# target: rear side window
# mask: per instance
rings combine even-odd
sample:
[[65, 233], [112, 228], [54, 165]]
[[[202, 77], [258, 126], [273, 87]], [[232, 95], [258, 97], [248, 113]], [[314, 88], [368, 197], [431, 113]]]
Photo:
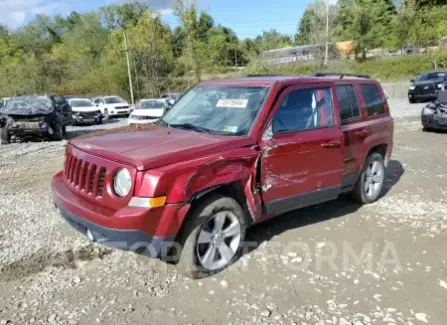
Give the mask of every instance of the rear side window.
[[356, 118], [360, 116], [359, 105], [357, 97], [353, 86], [349, 85], [337, 86], [336, 89], [338, 99], [340, 108], [340, 116], [342, 122], [348, 120]]
[[384, 103], [378, 87], [373, 84], [365, 84], [360, 86], [363, 95], [368, 116], [371, 116], [385, 113]]

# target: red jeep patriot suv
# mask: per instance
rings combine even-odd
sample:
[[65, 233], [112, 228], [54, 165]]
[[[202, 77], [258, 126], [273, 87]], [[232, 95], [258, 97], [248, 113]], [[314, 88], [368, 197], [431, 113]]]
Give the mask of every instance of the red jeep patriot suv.
[[366, 76], [321, 73], [310, 77], [260, 76], [231, 80], [202, 82], [191, 89], [154, 125], [130, 126], [104, 131], [74, 139], [67, 146], [63, 171], [55, 175], [52, 181], [54, 200], [63, 217], [73, 226], [93, 241], [162, 258], [174, 256], [180, 270], [192, 277], [206, 276], [228, 267], [238, 256], [244, 243], [246, 229], [251, 225], [286, 212], [337, 198], [342, 193], [349, 192], [361, 203], [366, 204], [378, 200], [384, 183], [385, 167], [393, 148], [393, 123], [384, 93], [379, 83]]

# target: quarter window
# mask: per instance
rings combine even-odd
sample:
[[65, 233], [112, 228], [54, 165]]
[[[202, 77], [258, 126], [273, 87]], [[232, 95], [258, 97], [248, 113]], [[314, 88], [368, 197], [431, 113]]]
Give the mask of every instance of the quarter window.
[[340, 108], [340, 116], [342, 122], [348, 120], [359, 117], [360, 116], [359, 105], [357, 97], [353, 86], [349, 85], [337, 86], [336, 89], [338, 99]]
[[365, 84], [360, 86], [363, 95], [368, 116], [371, 116], [385, 113], [384, 102], [377, 85], [371, 84]]
[[273, 120], [273, 133], [284, 133], [328, 127], [334, 126], [333, 106], [332, 95], [330, 88], [313, 88], [311, 89], [301, 89], [291, 91], [283, 101], [279, 110], [276, 114]]

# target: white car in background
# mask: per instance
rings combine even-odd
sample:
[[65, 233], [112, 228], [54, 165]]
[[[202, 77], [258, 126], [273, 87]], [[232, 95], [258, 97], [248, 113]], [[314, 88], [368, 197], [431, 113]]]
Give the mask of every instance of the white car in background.
[[128, 102], [122, 98], [118, 96], [105, 96], [101, 97], [97, 97], [92, 100], [101, 112], [103, 117], [105, 120], [113, 116], [118, 116], [125, 117], [129, 116], [132, 110]]
[[144, 124], [153, 123], [163, 116], [169, 107], [169, 104], [166, 99], [143, 99], [138, 103], [133, 111], [129, 117], [129, 124]]
[[86, 124], [102, 124], [102, 114], [98, 107], [89, 99], [85, 98], [72, 98], [68, 100], [68, 102], [72, 109], [73, 125]]

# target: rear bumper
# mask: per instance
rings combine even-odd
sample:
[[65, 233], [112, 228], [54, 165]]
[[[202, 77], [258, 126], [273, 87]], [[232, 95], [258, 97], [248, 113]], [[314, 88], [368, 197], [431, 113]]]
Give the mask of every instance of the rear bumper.
[[118, 211], [113, 211], [94, 204], [73, 193], [64, 182], [62, 171], [53, 177], [52, 184], [53, 200], [61, 215], [70, 225], [93, 241], [116, 248], [141, 253], [153, 257], [164, 257], [173, 245], [178, 232], [189, 208], [189, 204], [170, 204], [160, 208], [151, 209], [126, 207]]

